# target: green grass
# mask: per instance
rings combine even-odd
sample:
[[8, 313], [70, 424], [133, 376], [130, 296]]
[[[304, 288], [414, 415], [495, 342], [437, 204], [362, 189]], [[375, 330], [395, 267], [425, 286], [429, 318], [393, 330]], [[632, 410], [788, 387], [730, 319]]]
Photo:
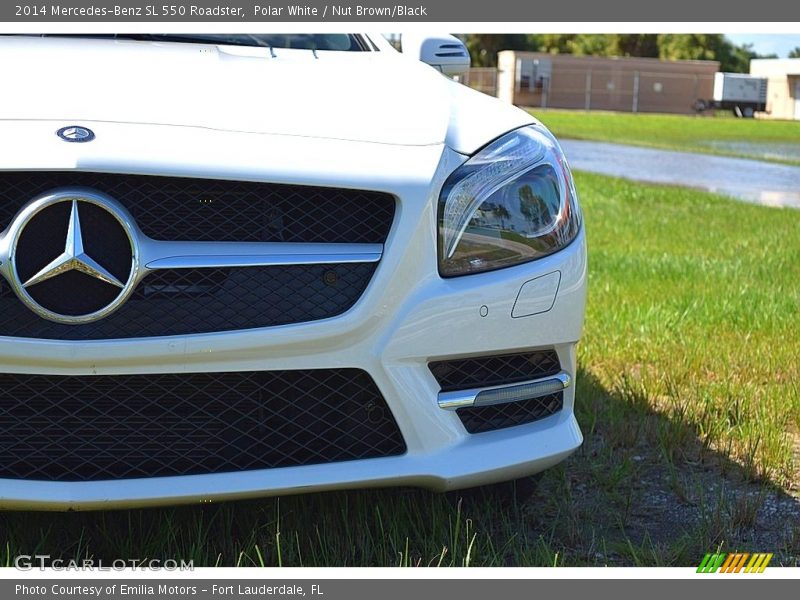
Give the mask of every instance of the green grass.
[[793, 477], [792, 446], [786, 431], [800, 432], [800, 396], [796, 387], [800, 379], [800, 326], [800, 212], [733, 203], [715, 196], [679, 188], [640, 186], [618, 180], [582, 175], [578, 180], [584, 191], [591, 253], [591, 291], [585, 336], [581, 349], [582, 362], [606, 386], [615, 389], [626, 383], [643, 389], [650, 405], [694, 426], [704, 440], [738, 459], [757, 475], [785, 484]]
[[693, 190], [645, 185], [578, 173], [577, 183], [583, 202], [590, 252], [590, 291], [585, 333], [579, 352], [577, 413], [586, 438], [583, 448], [562, 465], [547, 472], [536, 495], [525, 505], [475, 500], [458, 504], [420, 490], [381, 490], [318, 494], [208, 506], [74, 514], [0, 513], [0, 566], [19, 554], [45, 554], [65, 558], [181, 558], [202, 565], [444, 565], [696, 565], [706, 551], [775, 551], [774, 564], [798, 564], [800, 553], [800, 503], [798, 499], [798, 450], [800, 438], [800, 212], [742, 204]]
[[[761, 159], [781, 163], [800, 165], [800, 121], [782, 121], [655, 114], [639, 114], [591, 111], [544, 110], [531, 108], [530, 112], [539, 119], [559, 137], [620, 143], [649, 147]], [[777, 154], [770, 151], [782, 145], [789, 151]]]

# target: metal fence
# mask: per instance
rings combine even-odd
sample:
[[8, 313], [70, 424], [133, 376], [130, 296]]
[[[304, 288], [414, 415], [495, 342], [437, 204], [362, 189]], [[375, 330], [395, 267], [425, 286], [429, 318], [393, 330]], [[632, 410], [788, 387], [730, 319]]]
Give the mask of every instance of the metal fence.
[[466, 73], [457, 78], [460, 82], [472, 88], [492, 96], [497, 96], [497, 79], [498, 69], [491, 67], [487, 68], [472, 68]]
[[544, 75], [534, 77], [516, 76], [513, 83], [514, 88], [504, 95], [498, 93], [498, 68], [473, 68], [458, 79], [464, 84], [492, 96], [502, 96], [518, 105], [548, 108], [562, 108], [635, 112], [693, 112], [702, 108], [704, 102], [710, 101], [713, 93], [713, 75], [688, 71], [652, 71], [612, 68], [574, 68], [558, 67], [554, 65], [553, 69]]
[[690, 112], [698, 109], [701, 104], [710, 100], [713, 92], [713, 75], [699, 74], [695, 72], [678, 72], [608, 69], [554, 69], [550, 75], [531, 82], [516, 82], [514, 102], [522, 105], [559, 108], [574, 108], [636, 112]]

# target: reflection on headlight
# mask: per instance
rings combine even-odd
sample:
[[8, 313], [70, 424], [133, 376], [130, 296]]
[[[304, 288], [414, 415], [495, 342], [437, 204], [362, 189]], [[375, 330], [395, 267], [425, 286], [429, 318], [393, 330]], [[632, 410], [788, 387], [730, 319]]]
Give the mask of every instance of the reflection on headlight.
[[535, 125], [510, 133], [489, 145], [450, 175], [442, 190], [439, 209], [440, 273], [444, 276], [462, 275], [501, 268], [537, 259], [563, 248], [575, 238], [580, 228], [580, 215], [576, 202], [573, 182], [560, 149], [547, 131]]

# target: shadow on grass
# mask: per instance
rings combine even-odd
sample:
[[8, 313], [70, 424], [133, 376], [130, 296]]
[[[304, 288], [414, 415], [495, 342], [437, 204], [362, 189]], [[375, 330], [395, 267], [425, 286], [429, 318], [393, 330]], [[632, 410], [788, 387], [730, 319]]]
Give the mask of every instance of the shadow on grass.
[[195, 562], [194, 566], [271, 565], [298, 566], [470, 565], [513, 566], [575, 565], [696, 565], [706, 551], [718, 550], [774, 552], [773, 564], [797, 565], [800, 546], [800, 502], [768, 481], [749, 481], [747, 471], [725, 455], [705, 447], [691, 426], [653, 411], [645, 395], [632, 388], [617, 393], [604, 388], [590, 372], [582, 369], [578, 376], [577, 413], [586, 438], [583, 447], [565, 463], [545, 473], [538, 490], [525, 503], [499, 502], [493, 497], [461, 502], [421, 490], [396, 489], [337, 492], [203, 506], [83, 513], [0, 512], [0, 564], [11, 566], [16, 555], [47, 554], [53, 559], [101, 559], [107, 564], [116, 559], [175, 559]]

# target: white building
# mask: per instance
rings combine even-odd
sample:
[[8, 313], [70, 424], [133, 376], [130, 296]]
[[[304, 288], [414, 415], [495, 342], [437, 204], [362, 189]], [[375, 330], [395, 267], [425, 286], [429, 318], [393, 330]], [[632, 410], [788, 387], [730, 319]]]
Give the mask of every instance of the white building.
[[750, 74], [768, 78], [766, 113], [769, 118], [778, 119], [789, 119], [800, 120], [800, 58], [792, 59], [753, 59], [750, 63]]

